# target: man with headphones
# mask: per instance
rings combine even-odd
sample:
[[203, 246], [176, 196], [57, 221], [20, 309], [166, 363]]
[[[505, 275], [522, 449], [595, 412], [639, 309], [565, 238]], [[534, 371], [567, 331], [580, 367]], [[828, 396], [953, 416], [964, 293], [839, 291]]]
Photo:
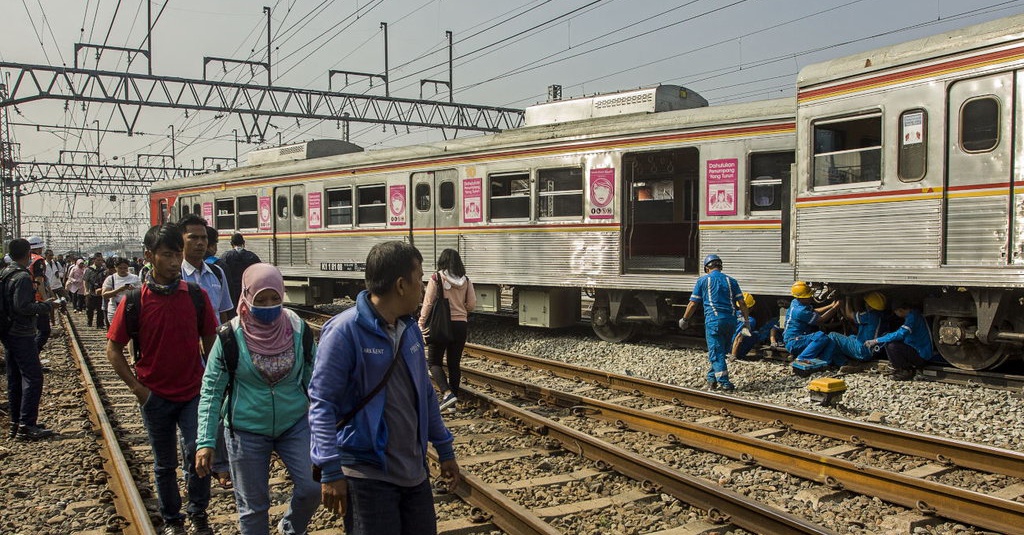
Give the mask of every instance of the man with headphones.
[[711, 389], [720, 388], [725, 391], [732, 391], [736, 387], [729, 381], [726, 358], [738, 321], [736, 313], [737, 307], [741, 313], [744, 326], [749, 329], [749, 311], [744, 299], [743, 293], [737, 281], [722, 272], [723, 262], [717, 254], [709, 254], [703, 261], [705, 275], [698, 278], [683, 316], [679, 321], [679, 328], [685, 331], [688, 327], [690, 319], [698, 306], [703, 306], [705, 331], [711, 368], [706, 377], [707, 387]]

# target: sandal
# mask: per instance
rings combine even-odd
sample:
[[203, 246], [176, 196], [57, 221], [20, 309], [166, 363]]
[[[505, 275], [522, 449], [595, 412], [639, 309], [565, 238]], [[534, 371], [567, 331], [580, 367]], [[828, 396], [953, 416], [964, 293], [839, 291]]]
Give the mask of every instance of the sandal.
[[229, 472], [218, 472], [213, 474], [214, 479], [215, 479], [220, 487], [225, 490], [233, 490], [233, 485], [230, 474]]

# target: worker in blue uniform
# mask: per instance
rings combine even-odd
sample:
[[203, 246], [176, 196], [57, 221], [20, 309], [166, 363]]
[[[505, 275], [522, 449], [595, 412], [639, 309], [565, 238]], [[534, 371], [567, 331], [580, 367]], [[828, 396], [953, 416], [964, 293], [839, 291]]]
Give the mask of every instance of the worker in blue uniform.
[[833, 364], [833, 360], [836, 354], [836, 346], [826, 333], [817, 330], [818, 326], [831, 320], [839, 310], [839, 301], [817, 308], [813, 307], [813, 291], [805, 281], [796, 281], [791, 288], [791, 294], [794, 298], [786, 315], [784, 334], [785, 349], [799, 360], [793, 363], [794, 369], [800, 368], [801, 364], [812, 363], [811, 369], [823, 368]]
[[893, 313], [904, 320], [903, 325], [895, 331], [874, 339], [867, 340], [864, 344], [869, 349], [882, 345], [893, 369], [891, 376], [892, 380], [903, 381], [912, 380], [917, 370], [935, 358], [932, 349], [932, 341], [927, 323], [920, 311], [905, 302], [893, 302]]
[[882, 313], [886, 306], [885, 296], [879, 292], [873, 291], [864, 295], [863, 300], [864, 306], [862, 310], [854, 310], [853, 302], [849, 299], [844, 300], [843, 311], [845, 316], [857, 326], [856, 334], [846, 335], [836, 332], [828, 333], [829, 338], [835, 343], [837, 352], [843, 357], [854, 360], [854, 364], [849, 367], [845, 366], [839, 371], [848, 372], [858, 371], [857, 363], [871, 360], [873, 351], [864, 344], [869, 340], [877, 338], [881, 335]]
[[743, 299], [743, 294], [737, 281], [722, 272], [723, 264], [719, 256], [710, 253], [703, 261], [705, 274], [697, 279], [683, 316], [679, 321], [679, 327], [684, 330], [688, 328], [690, 319], [698, 306], [703, 306], [706, 339], [708, 347], [708, 356], [711, 368], [706, 377], [708, 389], [721, 388], [727, 392], [736, 389], [729, 379], [726, 361], [726, 355], [738, 321], [735, 311], [739, 308], [742, 318], [742, 324], [749, 329], [749, 311]]
[[[778, 318], [771, 318], [763, 325], [759, 325], [755, 317], [750, 315], [748, 324], [743, 323], [742, 313], [738, 307], [736, 311], [737, 319], [737, 326], [733, 336], [732, 348], [726, 360], [734, 358], [744, 359], [754, 347], [772, 339], [773, 332], [778, 331]], [[756, 301], [753, 295], [747, 292], [743, 292], [744, 302], [749, 312], [753, 309]]]

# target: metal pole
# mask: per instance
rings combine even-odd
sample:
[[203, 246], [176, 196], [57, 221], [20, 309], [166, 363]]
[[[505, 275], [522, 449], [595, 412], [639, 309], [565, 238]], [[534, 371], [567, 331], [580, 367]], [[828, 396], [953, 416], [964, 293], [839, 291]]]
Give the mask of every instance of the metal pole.
[[152, 14], [152, 4], [151, 0], [146, 0], [147, 8], [147, 35], [146, 39], [147, 45], [147, 49], [149, 53], [148, 62], [148, 74], [152, 76], [152, 64], [153, 60], [152, 53], [152, 41], [151, 36], [153, 27]]
[[238, 142], [237, 129], [233, 129], [234, 141], [235, 165], [238, 166]]
[[100, 133], [99, 120], [93, 120], [92, 122], [96, 125], [97, 141], [97, 151], [96, 149], [97, 157], [97, 164], [101, 164], [100, 145]]
[[267, 16], [267, 65], [268, 87], [272, 85], [271, 66], [271, 8], [268, 6], [264, 6], [263, 9]]
[[384, 41], [384, 75], [385, 91], [386, 97], [390, 97], [389, 86], [389, 63], [388, 40], [388, 26], [386, 22], [381, 22], [381, 28], [383, 29]]
[[454, 100], [453, 91], [454, 93], [453, 78], [453, 31], [446, 31], [446, 36], [448, 40], [449, 62], [449, 102], [453, 104]]
[[171, 147], [172, 153], [171, 155], [172, 159], [172, 169], [176, 169], [176, 161], [175, 138], [175, 132], [174, 125], [172, 124], [170, 125], [171, 137]]

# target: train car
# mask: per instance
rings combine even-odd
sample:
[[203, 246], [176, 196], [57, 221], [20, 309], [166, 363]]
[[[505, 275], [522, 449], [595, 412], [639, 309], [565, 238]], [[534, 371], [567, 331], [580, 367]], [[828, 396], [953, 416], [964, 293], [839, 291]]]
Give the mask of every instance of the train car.
[[406, 240], [421, 249], [428, 274], [444, 247], [460, 251], [478, 292], [478, 310], [499, 311], [502, 296], [510, 293], [521, 324], [554, 328], [579, 322], [582, 295], [592, 298], [591, 323], [598, 336], [609, 341], [624, 341], [644, 326], [672, 325], [681, 314], [706, 254], [716, 253], [724, 259], [727, 271], [756, 293], [785, 295], [793, 279], [790, 175], [795, 156], [795, 101], [791, 99], [709, 107], [701, 96], [678, 86], [660, 86], [619, 93], [543, 104], [527, 110], [527, 127], [496, 134], [401, 148], [362, 152], [352, 145], [340, 147], [345, 154], [290, 160], [319, 152], [303, 145], [274, 149], [285, 162], [263, 153], [256, 159], [262, 163], [218, 173], [157, 183], [150, 198], [154, 224], [198, 212], [222, 233], [244, 232], [250, 249], [279, 266], [285, 276], [290, 301], [323, 302], [361, 289], [363, 262], [370, 247], [384, 240]]
[[956, 366], [969, 369], [989, 369], [1018, 354], [1024, 339], [1024, 133], [1024, 16], [1015, 16], [891, 47], [887, 47], [804, 68], [798, 79], [795, 261], [797, 277], [850, 293], [879, 289], [921, 303], [926, 316], [932, 319], [933, 337], [941, 355]]

